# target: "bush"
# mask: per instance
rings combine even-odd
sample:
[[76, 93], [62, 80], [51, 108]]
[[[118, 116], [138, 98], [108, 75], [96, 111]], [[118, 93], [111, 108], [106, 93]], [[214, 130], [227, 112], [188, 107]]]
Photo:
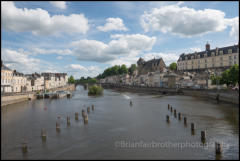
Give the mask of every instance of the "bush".
[[103, 88], [99, 86], [95, 85], [93, 86], [92, 86], [89, 88], [88, 95], [102, 95], [103, 93]]

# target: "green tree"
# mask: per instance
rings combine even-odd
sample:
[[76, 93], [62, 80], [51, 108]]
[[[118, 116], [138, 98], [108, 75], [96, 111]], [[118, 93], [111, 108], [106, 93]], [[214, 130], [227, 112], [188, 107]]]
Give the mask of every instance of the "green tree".
[[71, 75], [68, 80], [68, 83], [72, 84], [75, 83], [74, 77]]
[[177, 70], [177, 64], [175, 62], [170, 64], [170, 69], [173, 70]]
[[221, 75], [222, 76], [215, 76], [211, 77], [212, 81], [212, 84], [217, 84], [217, 80], [219, 83], [220, 84], [227, 84], [227, 86], [232, 85], [236, 85], [237, 82], [239, 82], [239, 66], [237, 65], [232, 66], [230, 69], [225, 70]]
[[132, 75], [134, 71], [134, 70], [138, 69], [137, 68], [136, 64], [132, 64], [129, 68], [128, 70], [130, 75]]
[[119, 70], [119, 74], [127, 74], [128, 73], [128, 69], [124, 63], [123, 66], [122, 64]]

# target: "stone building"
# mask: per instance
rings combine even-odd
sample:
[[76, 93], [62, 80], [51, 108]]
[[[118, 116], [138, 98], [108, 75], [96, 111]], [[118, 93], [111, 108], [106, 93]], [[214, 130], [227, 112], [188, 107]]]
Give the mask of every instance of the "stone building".
[[13, 72], [13, 79], [12, 84], [13, 92], [26, 92], [27, 90], [26, 84], [27, 82], [27, 77], [24, 77], [26, 76], [22, 73], [18, 72], [15, 70]]
[[41, 74], [44, 78], [44, 89], [47, 89], [45, 90], [55, 88], [55, 74], [53, 73], [43, 73]]
[[138, 72], [140, 75], [145, 74], [147, 74], [149, 72], [153, 72], [158, 71], [162, 72], [166, 66], [162, 58], [156, 59], [155, 58], [151, 60], [147, 61], [146, 61], [140, 57], [138, 61], [137, 62], [138, 68]]
[[200, 70], [222, 68], [228, 68], [233, 65], [235, 64], [239, 64], [239, 44], [222, 48], [210, 49], [210, 44], [206, 43], [206, 49], [205, 51], [197, 52], [185, 55], [186, 54], [181, 54], [177, 62], [177, 70], [181, 70], [179, 71], [186, 70]]
[[42, 75], [35, 72], [36, 73], [31, 74], [27, 74], [25, 75], [27, 78], [27, 89], [29, 92], [29, 85], [28, 81], [32, 82], [31, 83], [31, 89], [32, 87], [31, 91], [40, 91], [44, 90], [44, 77]]
[[12, 92], [12, 86], [13, 72], [10, 68], [6, 67], [2, 62], [1, 60], [1, 93], [4, 92], [2, 93]]

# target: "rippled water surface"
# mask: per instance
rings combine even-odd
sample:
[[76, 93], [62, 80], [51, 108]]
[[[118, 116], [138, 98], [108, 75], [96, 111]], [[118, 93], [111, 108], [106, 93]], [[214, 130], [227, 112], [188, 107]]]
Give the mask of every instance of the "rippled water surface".
[[[47, 99], [43, 100], [35, 100], [27, 102], [23, 102], [2, 107], [1, 114], [1, 158], [4, 159], [217, 159], [239, 159], [239, 108], [230, 104], [219, 104], [213, 101], [205, 100], [187, 96], [161, 96], [140, 94], [124, 92], [121, 93], [113, 90], [104, 90], [104, 95], [100, 97], [89, 97], [82, 86], [77, 86], [74, 96], [70, 99], [65, 98], [54, 100]], [[84, 125], [81, 115], [81, 110], [86, 109], [93, 104], [95, 105], [95, 110], [90, 112], [88, 124]], [[216, 141], [223, 143], [223, 152], [221, 156], [216, 156], [214, 144]], [[182, 120], [178, 120], [167, 108], [168, 103], [182, 115]], [[207, 139], [204, 147], [196, 145], [201, 143], [200, 134], [202, 130], [206, 130], [206, 135]], [[42, 143], [41, 134], [41, 128], [46, 128], [47, 137], [47, 141]], [[22, 142], [26, 142], [28, 146], [28, 153], [23, 154], [21, 148]], [[195, 123], [196, 128], [194, 136], [191, 132], [190, 127], [191, 121]], [[56, 121], [60, 122], [61, 132], [56, 132]], [[71, 121], [71, 125], [67, 126], [66, 118], [69, 114]], [[183, 116], [187, 117], [188, 126], [184, 126], [183, 120]], [[79, 112], [79, 120], [75, 121], [75, 112]], [[170, 115], [170, 123], [166, 123], [166, 115]], [[129, 100], [133, 100], [133, 106], [129, 105]], [[60, 115], [60, 120], [56, 117]], [[182, 145], [182, 147], [176, 145]]]

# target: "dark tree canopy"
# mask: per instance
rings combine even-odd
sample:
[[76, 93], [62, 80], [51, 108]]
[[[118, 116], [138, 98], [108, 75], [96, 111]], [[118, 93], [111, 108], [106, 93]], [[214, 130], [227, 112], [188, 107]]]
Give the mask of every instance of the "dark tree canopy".
[[75, 83], [75, 80], [73, 76], [71, 75], [68, 80], [68, 83], [72, 84]]
[[170, 64], [170, 69], [173, 70], [177, 70], [177, 64], [175, 62]]

